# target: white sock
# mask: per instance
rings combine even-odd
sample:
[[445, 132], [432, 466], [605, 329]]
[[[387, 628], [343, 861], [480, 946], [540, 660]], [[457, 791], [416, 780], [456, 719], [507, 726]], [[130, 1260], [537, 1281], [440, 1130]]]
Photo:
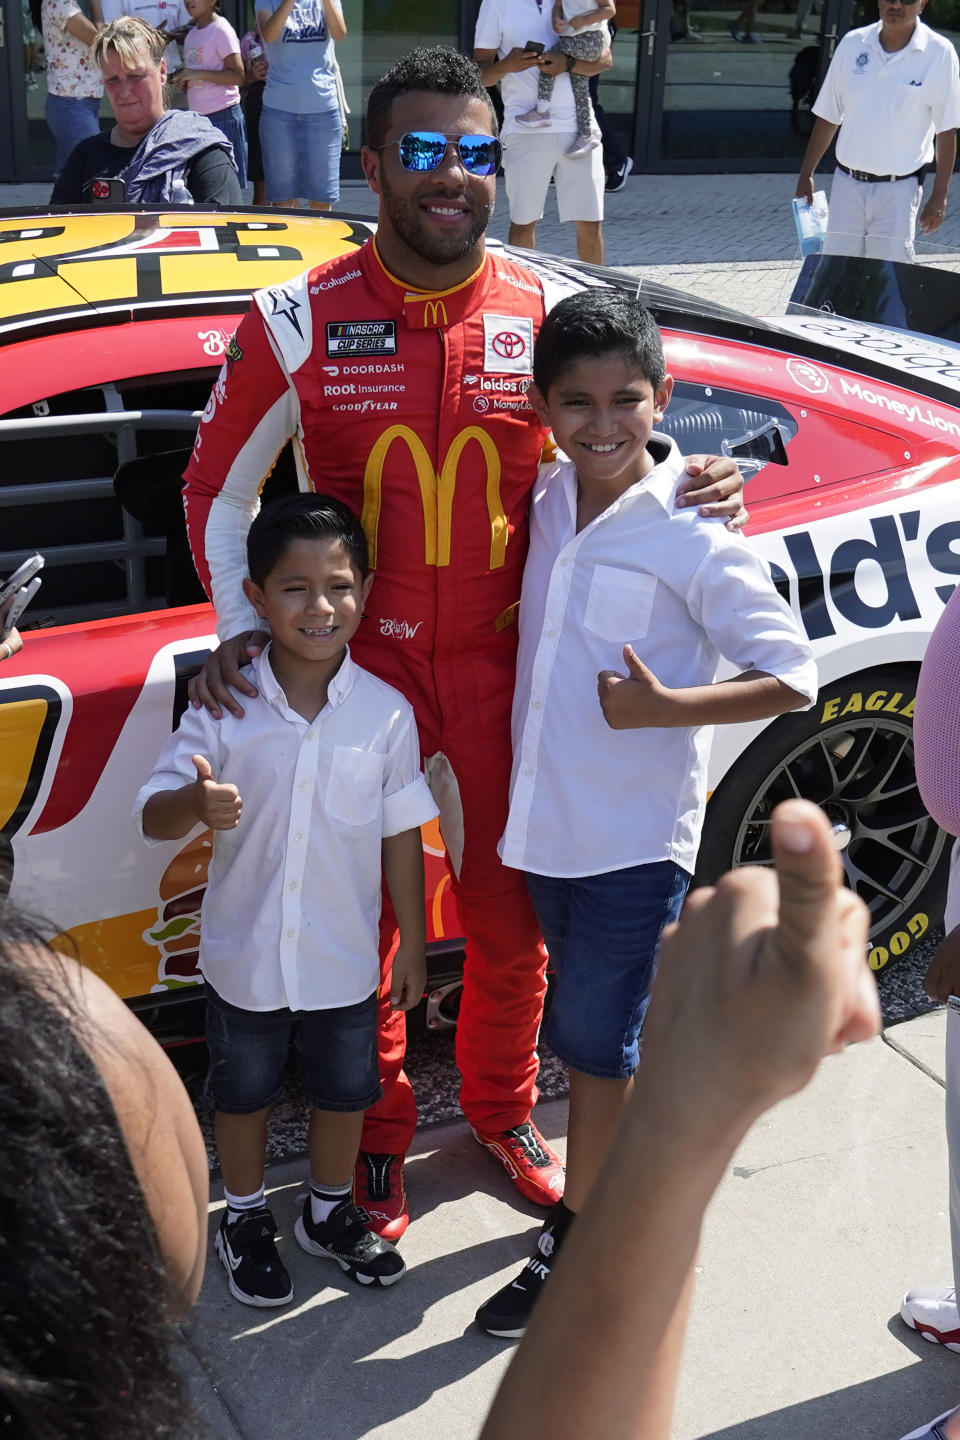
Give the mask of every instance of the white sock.
[[549, 114], [550, 102], [547, 100], [538, 100], [536, 108], [539, 114]]
[[352, 1192], [352, 1180], [342, 1185], [330, 1185], [315, 1181], [311, 1176], [310, 1189], [311, 1217], [315, 1225], [326, 1221], [338, 1204]]
[[235, 1196], [225, 1189], [224, 1196], [227, 1206], [227, 1217], [228, 1223], [233, 1223], [244, 1215], [263, 1208], [265, 1204], [265, 1190], [262, 1183], [257, 1191], [245, 1196]]

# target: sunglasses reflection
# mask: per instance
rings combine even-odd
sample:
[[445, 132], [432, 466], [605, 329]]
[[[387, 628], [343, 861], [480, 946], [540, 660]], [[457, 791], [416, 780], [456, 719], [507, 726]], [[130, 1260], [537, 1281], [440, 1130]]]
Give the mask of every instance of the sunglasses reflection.
[[436, 169], [442, 162], [449, 146], [453, 146], [464, 170], [475, 176], [488, 176], [495, 173], [500, 163], [501, 149], [499, 140], [487, 135], [469, 135], [450, 137], [438, 132], [407, 132], [397, 143], [401, 165], [408, 171], [427, 172]]

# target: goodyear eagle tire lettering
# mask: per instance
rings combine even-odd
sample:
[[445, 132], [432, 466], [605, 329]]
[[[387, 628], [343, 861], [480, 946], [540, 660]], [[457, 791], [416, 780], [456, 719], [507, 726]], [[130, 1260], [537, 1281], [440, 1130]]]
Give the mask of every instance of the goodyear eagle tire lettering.
[[912, 729], [917, 675], [915, 667], [892, 667], [868, 671], [822, 687], [816, 705], [806, 712], [780, 717], [768, 726], [724, 777], [708, 804], [694, 884], [709, 884], [734, 865], [770, 862], [769, 816], [779, 801], [798, 795], [818, 803], [834, 827], [848, 885], [866, 902], [871, 914], [869, 964], [878, 970], [902, 957], [943, 915], [951, 840], [926, 813], [915, 782]]

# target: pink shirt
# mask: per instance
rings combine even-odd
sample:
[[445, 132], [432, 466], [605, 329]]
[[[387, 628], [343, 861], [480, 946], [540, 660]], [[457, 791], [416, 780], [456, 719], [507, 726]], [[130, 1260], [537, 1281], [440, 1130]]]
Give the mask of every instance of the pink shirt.
[[959, 585], [954, 591], [930, 638], [920, 672], [914, 721], [915, 768], [922, 800], [936, 823], [955, 836], [960, 835], [960, 589]]
[[[194, 27], [189, 30], [183, 42], [186, 68], [190, 69], [222, 70], [226, 56], [240, 53], [240, 46], [235, 30], [222, 16], [215, 15], [210, 24], [202, 28]], [[207, 115], [240, 104], [240, 94], [238, 85], [225, 86], [208, 82], [190, 83], [187, 90], [189, 109]]]

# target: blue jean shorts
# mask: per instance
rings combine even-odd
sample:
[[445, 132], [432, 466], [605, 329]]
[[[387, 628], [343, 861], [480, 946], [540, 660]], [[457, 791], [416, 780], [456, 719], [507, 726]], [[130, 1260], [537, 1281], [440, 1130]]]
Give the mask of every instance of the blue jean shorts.
[[45, 101], [45, 116], [47, 124], [55, 139], [55, 169], [58, 174], [74, 148], [81, 140], [100, 133], [99, 115], [100, 100], [96, 98], [63, 96], [48, 94]]
[[277, 1010], [257, 1013], [228, 1004], [206, 981], [206, 1037], [209, 1054], [207, 1093], [218, 1111], [228, 1114], [250, 1114], [271, 1105], [283, 1092], [285, 1070], [292, 1041], [296, 1053], [303, 1091], [311, 1108], [341, 1112], [365, 1111], [381, 1098], [377, 1052], [377, 993], [352, 1006], [312, 1011]]
[[235, 164], [241, 189], [247, 185], [247, 139], [244, 113], [240, 102], [232, 106], [207, 114], [207, 118], [232, 144]]
[[639, 1064], [639, 1036], [654, 976], [660, 938], [664, 927], [678, 918], [691, 876], [671, 861], [662, 861], [592, 876], [564, 878], [527, 873], [527, 883], [556, 978], [555, 989], [543, 1034], [552, 1051], [570, 1068], [598, 1078], [623, 1079], [632, 1075]]
[[342, 150], [342, 127], [339, 109], [335, 107], [320, 113], [303, 115], [275, 109], [264, 103], [261, 110], [259, 135], [264, 169], [267, 203], [276, 203], [299, 199], [336, 204], [340, 197], [339, 181]]

